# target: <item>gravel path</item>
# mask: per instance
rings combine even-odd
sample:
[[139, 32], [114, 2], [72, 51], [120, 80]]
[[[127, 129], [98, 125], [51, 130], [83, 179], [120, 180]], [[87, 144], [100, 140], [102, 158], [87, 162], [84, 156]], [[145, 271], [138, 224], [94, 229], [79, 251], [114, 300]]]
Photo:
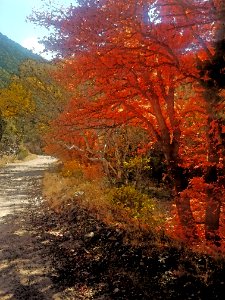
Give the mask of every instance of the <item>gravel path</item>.
[[31, 300], [52, 299], [68, 299], [65, 295], [58, 294], [54, 289], [50, 278], [48, 275], [50, 271], [49, 266], [48, 259], [44, 254], [44, 246], [36, 239], [39, 238], [26, 227], [31, 214], [28, 208], [34, 207], [41, 198], [41, 179], [44, 172], [56, 160], [46, 156], [39, 156], [33, 160], [25, 162], [9, 164], [0, 170], [0, 300], [12, 299]]
[[40, 194], [41, 180], [43, 173], [55, 160], [54, 158], [47, 156], [37, 156], [37, 158], [26, 162], [14, 163], [9, 164], [5, 167], [0, 169], [0, 218], [8, 215], [13, 214], [24, 208], [24, 206]]

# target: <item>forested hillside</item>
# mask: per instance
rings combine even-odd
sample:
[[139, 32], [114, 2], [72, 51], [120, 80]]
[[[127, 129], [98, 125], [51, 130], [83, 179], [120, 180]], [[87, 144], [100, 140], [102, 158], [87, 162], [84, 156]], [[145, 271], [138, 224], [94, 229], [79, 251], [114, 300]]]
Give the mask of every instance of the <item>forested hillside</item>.
[[24, 60], [31, 59], [39, 61], [44, 61], [44, 59], [38, 55], [33, 53], [29, 50], [23, 47], [17, 43], [13, 41], [6, 36], [1, 33], [0, 34], [0, 87], [2, 87], [9, 83], [11, 75], [14, 74], [18, 74], [18, 68], [19, 66]]
[[19, 158], [25, 156], [28, 150], [40, 154], [43, 143], [43, 137], [48, 129], [50, 121], [55, 118], [60, 111], [66, 100], [64, 93], [58, 86], [51, 77], [50, 73], [58, 66], [54, 66], [49, 62], [45, 60], [40, 56], [33, 53], [0, 33], [0, 156], [7, 154], [19, 154]]

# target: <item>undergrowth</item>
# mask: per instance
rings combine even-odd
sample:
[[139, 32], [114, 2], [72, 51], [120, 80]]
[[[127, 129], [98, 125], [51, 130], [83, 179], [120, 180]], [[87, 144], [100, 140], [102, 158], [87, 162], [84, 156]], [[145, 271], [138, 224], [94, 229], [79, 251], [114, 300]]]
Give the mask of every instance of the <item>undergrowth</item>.
[[[52, 172], [46, 173], [43, 183], [44, 195], [48, 207], [60, 214], [65, 211], [69, 214], [72, 209], [77, 205], [89, 211], [90, 215], [110, 226], [115, 226], [116, 228], [125, 229], [127, 240], [134, 245], [140, 245], [146, 242], [146, 235], [150, 234], [157, 244], [163, 247], [167, 247], [169, 242], [169, 246], [177, 246], [186, 242], [172, 236], [171, 229], [173, 232], [173, 218], [172, 201], [165, 201], [165, 197], [162, 188], [157, 186], [153, 187], [154, 193], [145, 192], [138, 190], [132, 185], [123, 185], [119, 187], [111, 186], [102, 175], [98, 168], [86, 166], [85, 167], [75, 161], [69, 161]], [[214, 247], [202, 241], [197, 241], [196, 243], [185, 245], [189, 248], [199, 253], [209, 254], [215, 257], [224, 257], [222, 250]]]
[[[153, 299], [194, 299], [204, 300], [224, 299], [225, 286], [224, 277], [224, 270], [225, 260], [220, 256], [212, 257], [199, 251], [191, 251], [190, 247], [169, 238], [164, 234], [162, 229], [166, 222], [165, 218], [161, 218], [162, 211], [157, 199], [142, 193], [131, 186], [124, 186], [117, 188], [110, 188], [104, 180], [87, 179], [81, 171], [73, 172], [73, 176], [69, 175], [63, 167], [56, 172], [46, 173], [44, 180], [44, 196], [47, 206], [47, 212], [44, 216], [46, 227], [41, 226], [44, 236], [48, 241], [55, 271], [55, 282], [61, 286], [70, 287], [84, 287], [93, 291], [93, 299], [119, 299], [123, 300], [138, 299], [142, 300]], [[147, 203], [146, 216], [143, 210]], [[40, 215], [37, 222], [41, 222]]]
[[139, 245], [144, 240], [147, 233], [151, 233], [160, 245], [162, 236], [164, 235], [162, 230], [165, 219], [166, 212], [162, 212], [162, 206], [159, 200], [137, 190], [132, 186], [113, 187], [109, 186], [103, 177], [96, 177], [94, 174], [94, 179], [87, 175], [87, 167], [83, 173], [81, 166], [76, 165], [74, 169], [70, 169], [72, 164], [69, 164], [69, 169], [65, 165], [55, 172], [46, 173], [43, 182], [44, 197], [48, 206], [53, 210], [59, 214], [66, 211], [69, 213], [78, 203], [80, 207], [88, 210], [90, 214], [107, 225], [118, 228], [125, 229], [127, 238], [133, 244]]
[[0, 167], [2, 167], [8, 164], [8, 163], [12, 163], [17, 162], [30, 160], [36, 157], [36, 154], [31, 153], [22, 143], [20, 146], [19, 144], [17, 151], [15, 151], [15, 153], [11, 154], [7, 153], [5, 155], [5, 153], [0, 151]]

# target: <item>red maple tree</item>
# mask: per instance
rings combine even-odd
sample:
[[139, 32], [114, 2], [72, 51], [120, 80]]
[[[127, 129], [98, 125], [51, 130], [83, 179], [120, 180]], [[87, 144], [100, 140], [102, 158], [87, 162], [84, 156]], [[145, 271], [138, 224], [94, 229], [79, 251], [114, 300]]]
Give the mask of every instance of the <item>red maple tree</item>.
[[173, 183], [175, 203], [180, 223], [187, 238], [197, 238], [197, 228], [191, 205], [191, 194], [186, 192], [192, 177], [203, 177], [206, 191], [205, 229], [207, 239], [216, 239], [218, 235], [221, 206], [221, 194], [214, 191], [223, 186], [223, 174], [219, 173], [224, 165], [224, 154], [217, 114], [218, 108], [214, 101], [207, 101], [202, 84], [208, 77], [207, 73], [201, 74], [199, 67], [206, 61], [212, 61], [215, 54], [214, 40], [221, 23], [222, 1], [178, 0], [134, 0], [124, 1], [102, 0], [79, 0], [78, 5], [57, 13], [37, 13], [33, 21], [48, 27], [53, 26], [55, 31], [45, 43], [47, 49], [56, 51], [62, 60], [60, 70], [57, 74], [58, 80], [75, 94], [66, 110], [56, 122], [55, 139], [76, 150], [79, 154], [89, 156], [94, 150], [101, 154], [103, 145], [97, 134], [106, 128], [113, 128], [122, 124], [128, 124], [143, 128], [149, 133], [148, 145], [157, 142], [164, 154], [169, 176]]

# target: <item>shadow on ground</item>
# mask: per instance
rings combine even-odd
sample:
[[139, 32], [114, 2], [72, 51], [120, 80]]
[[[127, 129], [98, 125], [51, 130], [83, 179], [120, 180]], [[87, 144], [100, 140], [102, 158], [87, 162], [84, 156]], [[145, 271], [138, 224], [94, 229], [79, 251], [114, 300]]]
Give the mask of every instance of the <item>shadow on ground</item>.
[[19, 299], [23, 300], [30, 299], [35, 299], [39, 300], [44, 299], [53, 299], [54, 293], [52, 290], [52, 283], [48, 276], [49, 274], [49, 265], [46, 259], [43, 247], [40, 246], [35, 238], [25, 229], [26, 220], [26, 216], [21, 213], [20, 215], [9, 215], [1, 219], [0, 228], [1, 235], [0, 238], [0, 243], [1, 247], [0, 254], [0, 299]]
[[193, 253], [182, 247], [173, 247], [166, 243], [159, 245], [150, 234], [145, 237], [145, 242], [140, 246], [132, 247], [128, 241], [124, 241], [125, 233], [120, 229], [109, 227], [92, 217], [89, 212], [74, 204], [74, 208], [59, 214], [50, 211], [37, 215], [33, 223], [40, 233], [40, 238], [47, 246], [54, 274], [52, 280], [59, 289], [73, 288], [82, 290], [87, 295], [84, 299], [107, 300], [163, 300], [168, 299], [179, 300], [183, 299], [202, 300], [224, 300], [225, 290], [225, 260], [215, 260], [209, 256]]

